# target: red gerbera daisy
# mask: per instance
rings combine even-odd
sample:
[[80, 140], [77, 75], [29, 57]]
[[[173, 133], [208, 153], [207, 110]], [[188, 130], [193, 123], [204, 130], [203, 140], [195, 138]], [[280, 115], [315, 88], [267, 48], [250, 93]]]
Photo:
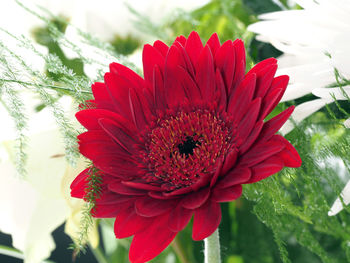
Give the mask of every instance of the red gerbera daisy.
[[[133, 236], [129, 256], [131, 262], [144, 262], [152, 259], [167, 247], [179, 231], [183, 230], [194, 214], [192, 238], [199, 241], [212, 234], [217, 228], [221, 220], [220, 203], [237, 199], [242, 193], [242, 185], [259, 181], [279, 171], [284, 167], [298, 167], [302, 164], [298, 153], [288, 141], [276, 133], [293, 112], [293, 106], [265, 123], [265, 118], [279, 102], [287, 86], [288, 76], [274, 77], [278, 62], [272, 58], [262, 61], [245, 74], [245, 52], [242, 40], [227, 41], [221, 45], [216, 33], [212, 35], [204, 47], [197, 32], [192, 32], [187, 39], [182, 36], [178, 37], [170, 48], [161, 41], [156, 41], [153, 46], [145, 45], [143, 52], [144, 79], [120, 63], [111, 63], [109, 72], [105, 74], [104, 83], [96, 83], [92, 85], [94, 108], [79, 111], [75, 116], [88, 131], [78, 136], [80, 152], [92, 161], [102, 175], [102, 194], [97, 201], [93, 216], [101, 218], [111, 217], [116, 218], [114, 231], [117, 238]], [[71, 186], [73, 197], [84, 198], [88, 168], [74, 180]]]

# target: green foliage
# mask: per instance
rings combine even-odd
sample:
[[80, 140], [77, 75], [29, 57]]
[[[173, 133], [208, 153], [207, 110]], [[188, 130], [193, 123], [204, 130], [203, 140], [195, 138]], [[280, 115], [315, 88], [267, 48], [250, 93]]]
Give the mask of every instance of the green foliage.
[[[246, 30], [247, 25], [255, 21], [255, 17], [249, 14], [247, 9], [243, 4], [241, 0], [233, 0], [235, 1], [227, 0], [213, 0], [205, 6], [199, 9], [194, 11], [190, 14], [179, 12], [177, 16], [166, 26], [170, 27], [174, 32], [174, 35], [182, 34], [187, 36], [191, 31], [196, 30], [203, 39], [208, 39], [213, 32], [217, 32], [222, 42], [229, 39], [240, 38], [248, 43], [253, 35]], [[170, 39], [174, 39], [172, 35]]]
[[128, 55], [132, 54], [135, 50], [141, 46], [141, 44], [140, 40], [130, 35], [128, 35], [125, 37], [123, 37], [116, 35], [111, 42], [111, 44], [115, 50], [118, 54]]
[[74, 250], [73, 256], [76, 257], [81, 251], [85, 253], [85, 248], [88, 241], [88, 236], [91, 228], [94, 222], [94, 220], [91, 215], [94, 212], [96, 201], [100, 196], [101, 192], [102, 177], [97, 168], [92, 165], [91, 164], [87, 173], [88, 175], [86, 180], [87, 182], [87, 186], [85, 190], [85, 195], [84, 197], [85, 205], [82, 211], [82, 218], [80, 224], [80, 230], [77, 239], [73, 240], [74, 243], [72, 247]]
[[[26, 158], [25, 150], [26, 144], [26, 138], [25, 133], [27, 118], [24, 114], [24, 105], [20, 98], [16, 89], [12, 88], [5, 82], [0, 80], [0, 100], [1, 104], [5, 107], [9, 114], [13, 119], [17, 133], [16, 144], [17, 152], [15, 161], [17, 170], [20, 175], [25, 175], [25, 167], [24, 169]], [[10, 68], [5, 56], [0, 56], [0, 62], [5, 68], [5, 77], [12, 78], [15, 74], [12, 68]]]
[[[60, 60], [67, 68], [72, 70], [76, 75], [84, 76], [83, 66], [83, 62], [78, 58], [70, 59], [66, 57], [62, 49], [59, 44], [50, 34], [50, 29], [48, 25], [44, 27], [37, 27], [32, 30], [32, 34], [36, 42], [39, 44], [47, 47], [50, 54], [57, 56]], [[67, 27], [68, 19], [63, 17], [58, 19], [54, 19], [50, 21], [56, 27], [59, 32], [64, 33]], [[56, 76], [56, 74], [49, 71], [45, 72], [53, 79], [58, 80], [64, 76]]]

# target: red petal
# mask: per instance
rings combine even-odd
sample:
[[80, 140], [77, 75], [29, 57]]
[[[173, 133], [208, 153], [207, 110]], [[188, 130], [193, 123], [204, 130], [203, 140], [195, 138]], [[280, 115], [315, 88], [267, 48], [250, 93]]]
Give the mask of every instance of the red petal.
[[153, 47], [157, 49], [165, 58], [167, 54], [167, 53], [169, 49], [169, 48], [166, 44], [161, 41], [158, 40], [154, 42]]
[[174, 42], [179, 42], [183, 47], [186, 43], [187, 39], [182, 35], [181, 35], [177, 37], [176, 38]]
[[[124, 158], [130, 158], [130, 153], [121, 146], [114, 141], [103, 131], [89, 131], [78, 136], [79, 142], [79, 149], [82, 154], [88, 158], [93, 160], [97, 158], [101, 155], [110, 155], [111, 157], [114, 155], [121, 155], [126, 157]], [[103, 132], [107, 138], [105, 139], [101, 137], [95, 137], [95, 132]]]
[[146, 44], [147, 45], [144, 45], [142, 57], [143, 62], [143, 66], [144, 78], [145, 80], [150, 82], [153, 83], [153, 73], [155, 65], [157, 65], [161, 68], [164, 68], [165, 60], [165, 58], [157, 49], [150, 45]]
[[164, 83], [163, 76], [159, 67], [157, 66], [154, 67], [154, 73], [153, 71], [154, 77], [153, 88], [153, 92], [155, 107], [162, 110], [165, 110], [166, 106], [165, 93], [164, 87]]
[[261, 143], [258, 143], [254, 146], [246, 153], [242, 156], [240, 160], [238, 165], [244, 167], [250, 167], [258, 163], [259, 163], [273, 155], [274, 155], [280, 152], [285, 148], [285, 144], [279, 140], [274, 138], [276, 135], [269, 140]]
[[261, 98], [257, 98], [252, 101], [249, 105], [248, 110], [245, 115], [244, 117], [239, 124], [237, 129], [240, 139], [244, 142], [249, 134], [250, 134], [252, 130], [256, 123], [257, 119], [259, 115], [261, 103]]
[[284, 142], [285, 148], [277, 155], [282, 158], [284, 162], [284, 165], [288, 167], [292, 167], [297, 168], [295, 167], [300, 167], [302, 163], [302, 161], [298, 153], [292, 144], [290, 144], [290, 142], [283, 137], [279, 135], [275, 135], [275, 138], [280, 140], [283, 144]]
[[95, 98], [94, 102], [97, 106], [99, 108], [109, 110], [115, 110], [115, 106], [107, 90], [105, 83], [95, 82], [97, 83], [92, 84], [91, 88], [93, 93], [94, 98]]
[[92, 216], [98, 218], [115, 218], [118, 214], [132, 206], [132, 202], [125, 202], [123, 203], [119, 203], [118, 205], [112, 204], [96, 204], [92, 211], [91, 212]]
[[206, 44], [210, 47], [211, 51], [211, 53], [212, 53], [214, 57], [216, 52], [220, 47], [220, 43], [217, 33], [213, 33], [209, 39]]
[[258, 181], [262, 180], [280, 171], [284, 167], [284, 163], [282, 159], [278, 157], [273, 156], [259, 164], [251, 168], [252, 174], [251, 179], [247, 182], [245, 183], [254, 183]]
[[168, 222], [169, 214], [159, 217], [151, 224], [144, 231], [136, 233], [132, 241], [130, 248], [129, 256], [129, 260], [133, 263], [143, 263], [148, 261], [152, 259], [158, 255], [169, 245], [176, 235], [178, 233], [171, 231], [168, 227]]
[[194, 209], [199, 207], [203, 205], [207, 200], [210, 194], [210, 190], [207, 186], [207, 188], [204, 188], [196, 192], [191, 193], [184, 197], [181, 203], [184, 208], [190, 209]]
[[178, 232], [184, 229], [189, 222], [192, 217], [193, 213], [193, 210], [187, 209], [182, 207], [182, 205], [178, 205], [176, 208], [171, 211], [169, 218], [169, 226], [170, 230], [175, 231], [173, 232]]
[[115, 181], [117, 182], [112, 182], [108, 184], [108, 189], [113, 192], [124, 195], [137, 195], [135, 196], [144, 195], [148, 193], [145, 191], [129, 187], [125, 185], [121, 182]]
[[236, 164], [237, 156], [238, 158], [238, 153], [236, 149], [231, 149], [231, 151], [226, 155], [222, 171], [222, 172], [220, 173], [225, 174]]
[[84, 198], [85, 194], [85, 190], [87, 186], [87, 179], [89, 175], [88, 173], [90, 169], [90, 167], [82, 171], [74, 180], [71, 184], [70, 186], [71, 192], [71, 196], [77, 198]]
[[133, 163], [126, 163], [128, 162], [123, 163], [123, 159], [119, 160], [118, 161], [118, 156], [113, 159], [113, 157], [106, 158], [106, 156], [101, 156], [94, 160], [93, 160], [95, 165], [102, 171], [110, 175], [114, 178], [117, 177], [118, 179], [129, 180], [133, 179], [135, 177], [139, 176], [138, 173], [140, 169]]
[[174, 199], [178, 198], [178, 196], [174, 195], [175, 196], [167, 195], [169, 196], [164, 195], [164, 192], [153, 191], [149, 191], [148, 194], [151, 197], [155, 199], [165, 200]]
[[272, 65], [277, 64], [277, 60], [274, 58], [269, 58], [267, 59], [266, 59], [262, 61], [257, 64], [248, 72], [253, 73], [259, 74], [257, 73], [262, 70], [268, 66]]
[[235, 185], [230, 187], [222, 189], [215, 188], [212, 195], [213, 200], [214, 200], [217, 202], [229, 202], [235, 200], [241, 196], [242, 192], [242, 186], [240, 185]]
[[138, 182], [132, 181], [122, 181], [123, 184], [130, 187], [137, 189], [151, 191], [160, 191], [162, 190], [161, 187], [152, 185], [147, 183]]
[[101, 127], [98, 121], [99, 119], [104, 118], [115, 119], [120, 118], [120, 115], [111, 111], [102, 109], [85, 109], [87, 110], [82, 110], [76, 113], [75, 115], [77, 119], [86, 129], [91, 130], [99, 130], [102, 128]]
[[220, 204], [212, 200], [208, 200], [206, 204], [195, 210], [193, 223], [193, 227], [192, 236], [193, 240], [198, 241], [203, 239], [211, 235], [218, 227], [220, 223], [221, 219], [221, 211]]
[[252, 100], [254, 94], [256, 81], [256, 75], [254, 74], [248, 74], [241, 83], [229, 99], [227, 110], [228, 113], [234, 116], [235, 120], [238, 121], [242, 118]]
[[215, 185], [220, 175], [223, 174], [223, 160], [219, 160], [217, 166], [216, 165], [216, 170], [214, 174], [211, 179], [210, 184], [210, 188]]
[[273, 64], [268, 66], [256, 73], [257, 75], [257, 82], [256, 89], [255, 98], [260, 97], [264, 97], [270, 87], [277, 69], [277, 64]]
[[193, 31], [192, 31], [189, 36], [187, 40], [185, 45], [185, 49], [187, 52], [189, 56], [193, 66], [196, 66], [201, 52], [203, 48], [203, 45], [199, 36], [197, 32]]
[[144, 80], [137, 74], [133, 71], [131, 70], [127, 67], [118, 63], [114, 63], [116, 62], [110, 64], [110, 72], [112, 73], [120, 76], [126, 80], [134, 87], [140, 90], [142, 90], [142, 89], [144, 85]]
[[151, 112], [149, 108], [146, 100], [143, 95], [144, 94], [138, 93], [133, 89], [129, 89], [129, 102], [133, 120], [135, 124], [136, 127], [140, 130], [142, 130], [148, 123], [149, 119], [151, 116]]
[[130, 82], [128, 81], [124, 78], [122, 76], [110, 73], [106, 73], [104, 77], [105, 83], [106, 83], [107, 91], [114, 106], [114, 111], [121, 114], [122, 115], [127, 119], [131, 119], [131, 114], [129, 102], [128, 100], [129, 90], [131, 86]]
[[263, 140], [267, 140], [271, 138], [282, 126], [288, 119], [294, 110], [294, 108], [296, 107], [292, 106], [287, 109], [273, 118], [266, 122], [265, 122], [263, 127], [260, 133], [259, 139]]
[[201, 95], [200, 89], [198, 87], [196, 83], [192, 78], [189, 73], [182, 68], [180, 67], [177, 68], [177, 73], [180, 78], [181, 75], [180, 81], [183, 86], [183, 90], [185, 90], [186, 96], [189, 100], [189, 101], [194, 102], [198, 101], [202, 96]]
[[175, 106], [182, 102], [186, 96], [185, 90], [180, 81], [182, 77], [179, 73], [177, 69], [179, 64], [180, 53], [177, 47], [173, 45], [169, 50], [168, 55], [166, 59], [165, 72], [164, 81], [165, 93], [168, 106]]
[[275, 90], [280, 90], [279, 96], [275, 97], [270, 102], [268, 97], [267, 99], [267, 95], [263, 100], [267, 102], [265, 103], [270, 105], [266, 111], [265, 116], [268, 116], [271, 112], [277, 105], [281, 99], [284, 94], [288, 84], [289, 80], [289, 76], [285, 75], [284, 75], [276, 77], [274, 80], [273, 80], [270, 88], [269, 93], [271, 93]]
[[114, 231], [116, 238], [125, 238], [133, 235], [137, 233], [141, 230], [145, 229], [151, 224], [154, 219], [152, 218], [148, 218], [142, 217], [136, 214], [135, 209], [132, 207], [128, 208], [130, 209], [126, 209], [120, 212], [117, 216], [114, 225]]
[[215, 188], [215, 189], [219, 189], [226, 188], [236, 185], [245, 183], [249, 180], [251, 176], [251, 172], [249, 168], [235, 168], [229, 172], [226, 176], [221, 178], [219, 182], [217, 184]]
[[114, 143], [112, 139], [105, 131], [101, 130], [91, 130], [93, 131], [89, 131], [79, 134], [77, 137], [79, 143], [94, 143], [98, 142], [99, 143], [103, 143], [107, 144]]
[[108, 190], [103, 190], [101, 196], [96, 200], [96, 204], [99, 205], [115, 205], [129, 201], [129, 202], [135, 199], [136, 198], [132, 196], [128, 196], [117, 194]]
[[206, 45], [202, 51], [198, 60], [196, 75], [196, 81], [201, 91], [201, 93], [204, 99], [208, 101], [208, 100], [213, 99], [215, 88], [215, 75], [213, 59], [210, 49], [207, 45]]
[[[186, 187], [177, 189], [171, 192], [163, 192], [163, 195], [166, 197], [172, 197], [180, 195], [186, 194], [190, 192], [194, 191], [194, 190], [191, 185], [190, 187]], [[197, 191], [199, 189], [198, 187]]]
[[135, 209], [137, 214], [141, 216], [148, 217], [152, 217], [161, 215], [173, 208], [179, 202], [176, 200], [162, 200], [156, 199], [146, 196], [147, 197], [137, 199], [135, 203]]
[[239, 149], [239, 153], [242, 154], [243, 154], [248, 150], [249, 150], [258, 137], [261, 131], [264, 124], [264, 122], [262, 121], [258, 121], [255, 125], [250, 134], [240, 147]]
[[246, 63], [245, 50], [244, 45], [242, 40], [238, 39], [236, 39], [233, 43], [233, 44], [235, 51], [235, 73], [232, 85], [232, 89], [230, 90], [229, 91], [229, 96], [236, 88], [240, 83], [244, 77], [246, 68]]
[[225, 85], [221, 74], [219, 70], [217, 68], [216, 73], [216, 85], [217, 91], [218, 91], [220, 95], [219, 98], [219, 105], [218, 105], [221, 110], [221, 108], [226, 111], [227, 105], [227, 93]]
[[226, 91], [228, 95], [230, 91], [231, 90], [234, 76], [235, 68], [235, 52], [232, 41], [228, 40], [228, 41], [224, 42], [222, 46], [218, 49], [215, 55], [215, 65], [220, 71], [223, 77], [226, 87]]
[[[181, 67], [187, 71], [190, 75], [194, 77], [195, 73], [194, 72], [194, 68], [191, 61], [189, 56], [184, 47], [184, 46], [179, 43], [177, 43], [176, 47], [178, 48], [179, 54], [180, 55], [179, 60], [180, 64], [179, 62], [178, 66]], [[176, 42], [175, 43], [176, 45]]]
[[124, 149], [131, 154], [135, 153], [136, 150], [135, 147], [138, 143], [134, 138], [130, 136], [130, 133], [132, 133], [123, 127], [119, 127], [121, 126], [117, 123], [111, 120], [107, 119], [100, 119], [100, 122], [99, 120], [100, 125], [107, 134], [119, 145]]
[[284, 91], [281, 89], [275, 89], [270, 92], [263, 98], [260, 115], [258, 119], [261, 120], [263, 120], [267, 117], [268, 113], [272, 111], [272, 108], [271, 108], [275, 103], [276, 100], [280, 100], [281, 99], [281, 95]]
[[97, 162], [98, 159], [103, 159], [101, 158], [108, 159], [111, 163], [112, 164], [117, 164], [121, 166], [133, 167], [137, 165], [136, 164], [133, 158], [127, 152], [126, 154], [118, 150], [118, 146], [113, 143], [106, 144], [106, 143], [97, 142], [95, 143], [81, 143], [79, 149], [81, 153], [82, 154], [89, 159], [95, 161], [93, 162]]

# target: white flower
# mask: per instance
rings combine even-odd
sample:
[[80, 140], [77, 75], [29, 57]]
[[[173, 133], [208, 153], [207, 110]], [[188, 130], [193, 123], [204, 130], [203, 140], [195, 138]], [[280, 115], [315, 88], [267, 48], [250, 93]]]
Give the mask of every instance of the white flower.
[[210, 1], [208, 0], [179, 0], [175, 1], [167, 0], [111, 0], [102, 0], [98, 1], [92, 0], [74, 0], [77, 2], [75, 11], [72, 16], [72, 24], [76, 25], [103, 40], [112, 40], [115, 35], [124, 36], [131, 35], [142, 40], [150, 41], [149, 37], [134, 25], [137, 18], [130, 10], [129, 7], [134, 10], [142, 16], [150, 20], [153, 24], [158, 25], [177, 9], [189, 11], [204, 5]]
[[[13, 127], [13, 122], [4, 108], [0, 106], [0, 118], [5, 129], [0, 129], [0, 209], [1, 213], [0, 220], [0, 231], [11, 235], [14, 247], [23, 252], [25, 263], [39, 263], [50, 256], [51, 252], [56, 246], [51, 234], [55, 229], [67, 220], [66, 233], [73, 237], [76, 235], [79, 213], [83, 204], [71, 199], [69, 186], [75, 175], [83, 169], [84, 163], [80, 161], [78, 167], [74, 169], [69, 166], [64, 157], [64, 146], [62, 137], [54, 123], [54, 118], [47, 108], [36, 114], [32, 109], [39, 101], [33, 99], [31, 95], [26, 92], [21, 92], [22, 98], [26, 103], [27, 109], [25, 114], [29, 117], [27, 146], [25, 150], [28, 157], [26, 167], [26, 174], [24, 178], [18, 177], [13, 161], [17, 152], [14, 148], [16, 131]], [[70, 110], [71, 98], [62, 98], [59, 102], [66, 110]], [[96, 246], [98, 241], [96, 231], [93, 231], [89, 241]]]
[[[51, 234], [57, 227], [63, 223], [68, 214], [69, 209], [60, 193], [61, 179], [65, 171], [65, 160], [61, 157], [56, 158], [53, 156], [64, 153], [56, 132], [47, 131], [30, 137], [28, 151], [28, 165], [27, 169], [28, 173], [25, 179], [18, 178], [14, 167], [9, 159], [1, 160], [0, 167], [1, 171], [0, 176], [1, 184], [0, 189], [0, 207], [1, 211], [0, 224], [0, 230], [5, 233], [11, 234], [13, 242], [13, 246], [23, 252], [26, 263], [38, 263], [49, 256], [55, 245]], [[9, 143], [8, 147], [13, 146]]]
[[[337, 100], [342, 100], [346, 99], [339, 88], [327, 88], [326, 86], [336, 82], [334, 68], [338, 69], [341, 75], [350, 80], [350, 51], [348, 46], [350, 41], [350, 21], [349, 17], [350, 9], [350, 0], [340, 0], [334, 1], [320, 0], [316, 1], [310, 0], [298, 0], [297, 2], [304, 10], [295, 10], [283, 11], [266, 14], [259, 16], [262, 21], [251, 25], [247, 29], [258, 34], [257, 38], [262, 41], [269, 42], [284, 53], [279, 60], [279, 74], [286, 74], [290, 76], [290, 83], [281, 101], [286, 101], [298, 98], [311, 93], [321, 98], [297, 106], [292, 116], [297, 123], [321, 108], [328, 103], [333, 101], [331, 94], [334, 94]], [[285, 134], [292, 130], [294, 126], [289, 120], [281, 130]], [[350, 96], [350, 86], [344, 86], [344, 91]]]
[[[189, 11], [202, 6], [209, 2], [209, 0], [179, 0], [175, 1], [167, 0], [100, 0], [36, 0], [18, 0], [19, 2], [33, 10], [41, 13], [37, 6], [45, 8], [54, 15], [62, 15], [70, 19], [71, 23], [84, 31], [95, 35], [105, 41], [112, 40], [115, 35], [123, 36], [132, 35], [137, 38], [144, 39], [146, 35], [135, 26], [136, 16], [130, 11], [129, 7], [148, 19], [154, 24], [159, 24], [177, 9]], [[45, 24], [41, 20], [23, 9], [13, 0], [2, 0], [2, 7], [0, 11], [0, 27], [5, 29], [16, 35], [22, 34], [29, 35], [31, 28]]]

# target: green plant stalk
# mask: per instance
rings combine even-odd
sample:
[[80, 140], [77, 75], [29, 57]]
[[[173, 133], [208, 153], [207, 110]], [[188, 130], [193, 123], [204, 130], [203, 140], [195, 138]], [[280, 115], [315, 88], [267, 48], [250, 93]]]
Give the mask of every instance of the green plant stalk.
[[[41, 84], [22, 81], [14, 79], [6, 79], [0, 78], [0, 83], [2, 82], [6, 82], [15, 83], [27, 86], [37, 86], [39, 87], [53, 89], [60, 90], [72, 93], [74, 93], [77, 91], [67, 88], [58, 86], [50, 85], [45, 85]], [[90, 91], [81, 90], [80, 92], [86, 94], [92, 94], [92, 92]]]
[[108, 261], [104, 254], [102, 250], [99, 246], [95, 248], [93, 248], [90, 244], [90, 248], [98, 263], [108, 263]]
[[175, 237], [175, 238], [171, 244], [172, 247], [182, 263], [188, 263], [190, 262], [187, 258], [182, 246], [181, 247], [181, 243], [179, 241], [178, 237]]
[[217, 228], [216, 230], [211, 236], [207, 237], [204, 241], [205, 246], [204, 253], [204, 257], [205, 263], [221, 263], [220, 249], [219, 232]]

